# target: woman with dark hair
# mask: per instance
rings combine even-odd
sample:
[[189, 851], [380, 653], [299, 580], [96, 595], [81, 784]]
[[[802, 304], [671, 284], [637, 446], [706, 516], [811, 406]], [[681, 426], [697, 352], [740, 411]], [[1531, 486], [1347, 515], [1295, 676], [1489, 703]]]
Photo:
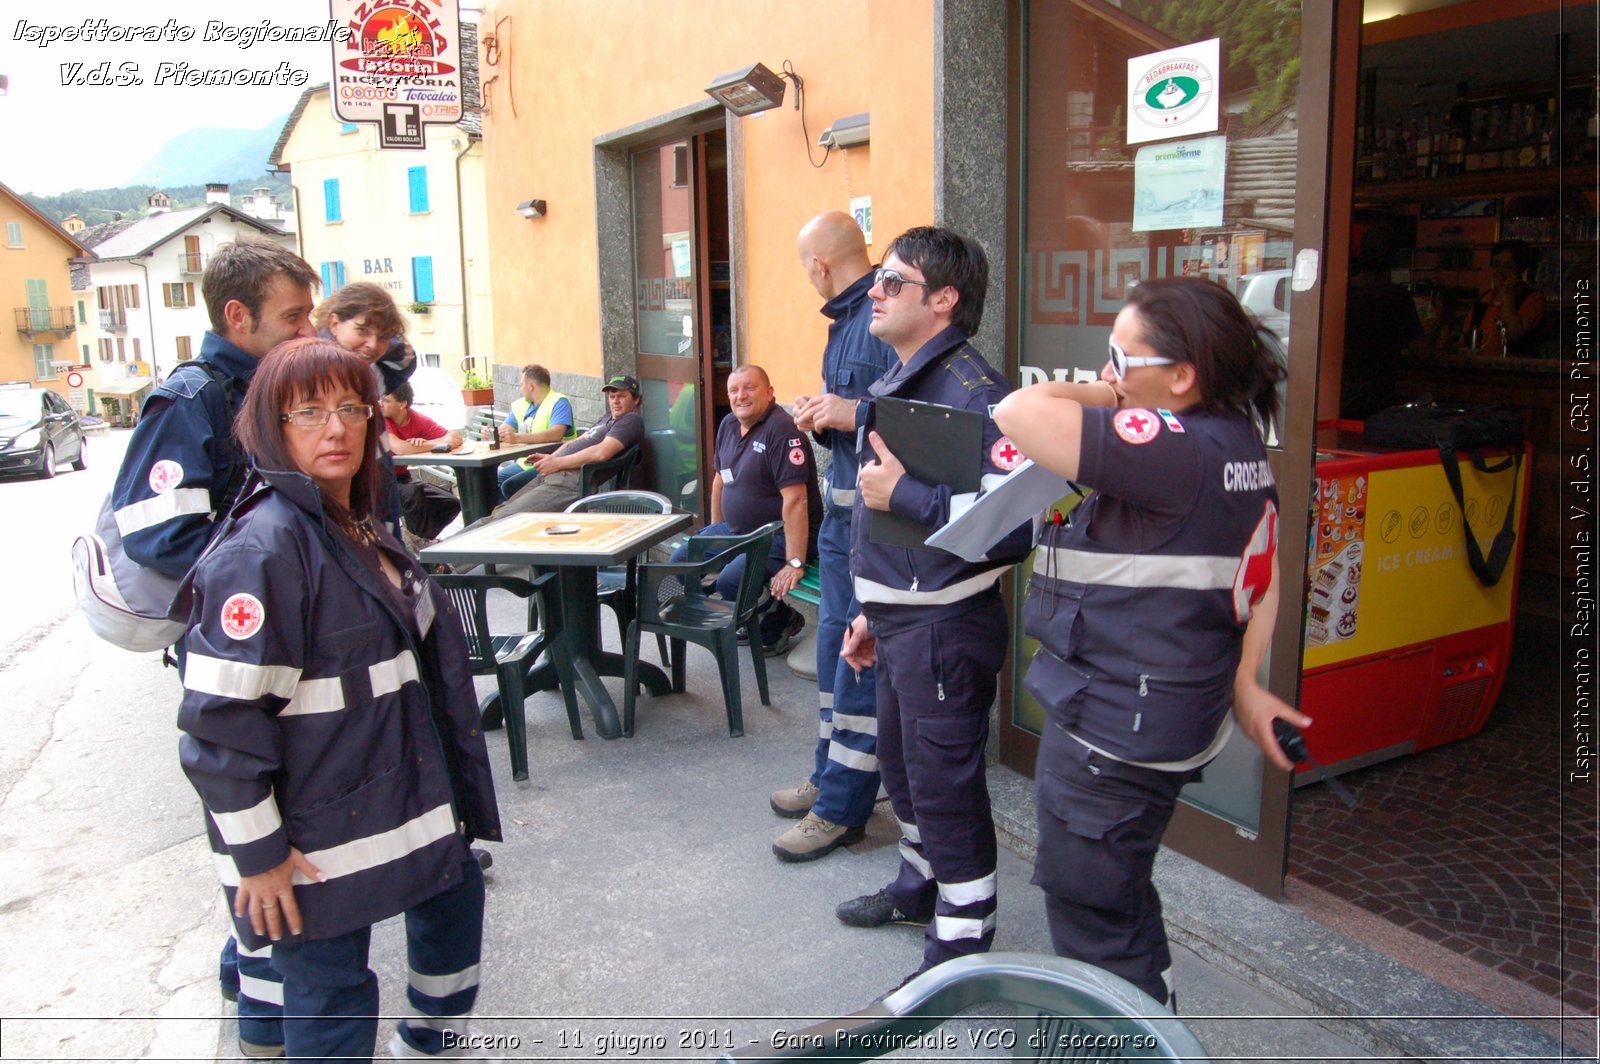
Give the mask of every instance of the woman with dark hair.
[[192, 574], [179, 760], [207, 808], [206, 826], [243, 947], [272, 946], [272, 966], [283, 978], [285, 1048], [290, 1058], [370, 1058], [377, 1038], [378, 980], [366, 965], [372, 924], [404, 912], [408, 942], [410, 1019], [402, 1020], [390, 1048], [397, 1055], [437, 1055], [459, 1033], [476, 997], [484, 896], [482, 873], [468, 846], [475, 838], [500, 839], [498, 812], [461, 627], [446, 598], [376, 517], [388, 507], [389, 480], [379, 463], [375, 375], [359, 357], [325, 340], [303, 339], [278, 345], [262, 360], [237, 421], [237, 435], [260, 479], [237, 506]]
[[1273, 738], [1274, 719], [1304, 726], [1311, 721], [1265, 690], [1256, 677], [1271, 637], [1277, 605], [1277, 495], [1261, 436], [1276, 417], [1282, 367], [1275, 338], [1250, 319], [1230, 293], [1209, 281], [1173, 278], [1145, 281], [1134, 288], [1111, 328], [1109, 363], [1092, 383], [1047, 382], [1014, 392], [997, 406], [994, 419], [1017, 447], [1036, 462], [1095, 489], [1064, 525], [1049, 525], [1036, 555], [1023, 626], [1041, 644], [1024, 682], [1048, 712], [1036, 768], [1039, 849], [1034, 882], [1043, 888], [1055, 952], [1104, 967], [1171, 1005], [1170, 957], [1152, 874], [1154, 858], [1181, 789], [1222, 749], [1236, 725], [1279, 768], [1292, 768]]
[[1526, 282], [1538, 267], [1538, 253], [1523, 240], [1512, 239], [1498, 242], [1491, 247], [1491, 287], [1476, 305], [1469, 323], [1469, 329], [1479, 330], [1482, 353], [1487, 356], [1538, 357], [1543, 334], [1543, 324], [1547, 308], [1544, 293]]
[[312, 312], [312, 321], [321, 337], [332, 340], [360, 356], [376, 368], [380, 376], [380, 395], [388, 394], [412, 376], [416, 367], [416, 355], [406, 339], [406, 322], [389, 292], [378, 285], [366, 282], [356, 282], [339, 289], [324, 299]]

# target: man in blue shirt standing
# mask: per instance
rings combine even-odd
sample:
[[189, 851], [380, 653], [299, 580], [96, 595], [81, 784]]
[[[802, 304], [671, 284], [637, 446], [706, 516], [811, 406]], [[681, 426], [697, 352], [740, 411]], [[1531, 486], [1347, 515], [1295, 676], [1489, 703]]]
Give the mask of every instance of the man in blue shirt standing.
[[833, 211], [817, 215], [802, 228], [797, 241], [798, 257], [816, 291], [826, 301], [821, 311], [830, 321], [823, 359], [823, 394], [797, 397], [794, 404], [795, 424], [831, 450], [831, 465], [823, 493], [824, 515], [817, 543], [821, 590], [816, 651], [820, 725], [812, 774], [798, 786], [774, 792], [769, 803], [778, 816], [802, 819], [773, 842], [774, 855], [785, 861], [809, 861], [827, 855], [865, 827], [880, 788], [876, 750], [875, 668], [854, 671], [838, 656], [845, 627], [861, 609], [851, 590], [849, 551], [857, 472], [857, 426], [865, 423], [870, 399], [868, 388], [897, 361], [894, 349], [870, 333], [872, 269], [862, 231], [847, 213]]
[[[281, 341], [317, 335], [311, 319], [318, 273], [296, 255], [272, 241], [241, 241], [219, 247], [204, 270], [202, 290], [212, 327], [204, 336], [196, 368], [176, 368], [148, 399], [128, 446], [113, 489], [112, 506], [128, 558], [178, 578], [192, 568], [237, 494], [247, 471], [247, 459], [234, 439], [233, 424], [259, 360]], [[282, 1056], [282, 983], [270, 963], [270, 948], [235, 953], [235, 941], [230, 935], [222, 951], [223, 994], [237, 997], [241, 1052], [247, 1056]]]

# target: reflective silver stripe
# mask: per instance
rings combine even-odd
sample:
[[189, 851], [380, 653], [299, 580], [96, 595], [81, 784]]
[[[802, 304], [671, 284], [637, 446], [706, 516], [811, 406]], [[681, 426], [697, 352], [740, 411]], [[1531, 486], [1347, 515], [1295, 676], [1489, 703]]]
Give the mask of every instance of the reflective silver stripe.
[[831, 720], [821, 720], [819, 723], [819, 739], [823, 741], [827, 741], [831, 739], [832, 729], [832, 724]]
[[270, 943], [256, 950], [249, 949], [241, 942], [236, 943], [237, 953], [241, 956], [256, 958], [270, 958], [272, 951]]
[[240, 973], [239, 980], [239, 992], [241, 996], [257, 1001], [283, 1007], [283, 983], [251, 977]]
[[996, 873], [991, 873], [977, 880], [960, 883], [938, 883], [938, 894], [943, 901], [952, 906], [962, 906], [974, 904], [994, 897], [996, 892]]
[[213, 853], [213, 862], [220, 883], [225, 886], [238, 887], [240, 882], [240, 876], [231, 855], [225, 854]]
[[931, 867], [925, 858], [910, 847], [903, 839], [899, 845], [900, 857], [908, 864], [925, 880], [930, 880], [934, 879]]
[[[961, 601], [980, 593], [997, 582], [1000, 577], [1011, 566], [1005, 565], [982, 572], [941, 589], [926, 591], [915, 591], [895, 588], [858, 576], [854, 581], [857, 600], [863, 603], [918, 605], [943, 605]], [[1232, 586], [1231, 576], [1227, 587]]]
[[939, 915], [935, 917], [934, 926], [936, 936], [939, 940], [948, 942], [966, 939], [978, 939], [995, 928], [996, 916], [992, 914], [982, 918], [965, 918]]
[[380, 696], [396, 692], [407, 682], [417, 681], [419, 677], [416, 659], [410, 650], [404, 650], [392, 659], [372, 665], [368, 670], [374, 696]]
[[1156, 771], [1174, 772], [1185, 771], [1205, 765], [1216, 757], [1232, 736], [1234, 729], [1233, 717], [1231, 713], [1225, 715], [1217, 734], [1204, 750], [1192, 757], [1180, 761], [1158, 762], [1147, 762], [1124, 759], [1100, 749], [1072, 732], [1067, 732], [1072, 738], [1092, 751], [1110, 760]]
[[475, 964], [458, 972], [442, 975], [424, 975], [408, 967], [408, 984], [419, 993], [432, 997], [441, 999], [464, 990], [477, 986], [479, 982], [479, 965]]
[[295, 689], [293, 697], [285, 708], [280, 711], [279, 717], [337, 712], [345, 709], [342, 682], [338, 677], [310, 680], [302, 680]]
[[125, 537], [180, 516], [212, 514], [208, 488], [178, 488], [116, 510], [114, 515], [120, 535]]
[[866, 716], [835, 713], [833, 717], [833, 722], [836, 729], [859, 734], [876, 736], [878, 732], [878, 724], [876, 716]]
[[853, 508], [856, 496], [856, 490], [832, 488], [830, 484], [829, 497], [833, 505], [843, 508]]
[[[394, 829], [319, 851], [305, 853], [306, 859], [321, 871], [326, 881], [374, 868], [401, 858], [455, 832], [456, 822], [450, 805], [445, 803]], [[297, 885], [310, 884], [311, 880], [296, 871], [293, 882]]]
[[819, 704], [821, 709], [831, 709], [834, 704], [834, 695], [832, 691], [819, 691]]
[[879, 765], [878, 759], [875, 755], [857, 751], [834, 740], [828, 747], [828, 760], [848, 768], [866, 772], [877, 772]]
[[281, 827], [282, 822], [274, 794], [269, 791], [268, 795], [257, 805], [248, 809], [229, 813], [208, 811], [223, 839], [231, 847], [244, 845], [269, 836]]
[[294, 695], [302, 670], [288, 666], [266, 666], [228, 660], [191, 652], [187, 658], [184, 673], [184, 686], [189, 691], [226, 698], [259, 699], [269, 694], [288, 699]]
[[903, 838], [915, 844], [920, 844], [921, 840], [919, 828], [914, 824], [909, 824], [897, 818], [897, 825]]
[[1111, 554], [1060, 548], [1041, 548], [1035, 552], [1034, 571], [1039, 574], [1091, 584], [1147, 589], [1168, 588], [1191, 590], [1232, 590], [1241, 561], [1239, 557], [1209, 556]]
[[441, 1033], [453, 1033], [459, 1043], [467, 1037], [467, 1023], [470, 1013], [465, 1013], [452, 1016], [431, 1016], [424, 1014], [413, 1005], [408, 1005], [408, 1016], [403, 1022], [413, 1028], [425, 1028]]

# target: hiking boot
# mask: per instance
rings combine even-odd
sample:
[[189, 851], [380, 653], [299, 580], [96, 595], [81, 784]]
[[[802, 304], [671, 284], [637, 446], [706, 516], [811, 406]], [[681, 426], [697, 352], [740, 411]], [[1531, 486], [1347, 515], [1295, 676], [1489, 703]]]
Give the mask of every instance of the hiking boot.
[[774, 813], [784, 818], [799, 819], [809, 813], [819, 793], [819, 788], [808, 779], [796, 787], [775, 791], [770, 798], [770, 805]]
[[782, 630], [770, 639], [763, 636], [763, 654], [770, 657], [785, 653], [791, 648], [805, 625], [804, 616], [798, 611], [788, 607], [788, 615]]
[[861, 841], [865, 836], [865, 826], [850, 827], [827, 821], [813, 813], [808, 813], [799, 823], [779, 836], [772, 846], [773, 853], [782, 862], [802, 862], [818, 859], [838, 848]]
[[926, 926], [933, 920], [931, 915], [919, 916], [905, 913], [888, 894], [887, 890], [881, 890], [875, 894], [858, 897], [842, 903], [836, 909], [836, 916], [842, 922], [850, 926], [866, 928], [878, 927], [896, 923], [922, 926]]
[[252, 1059], [263, 1059], [282, 1058], [286, 1055], [283, 1043], [273, 1044], [266, 1044], [250, 1042], [241, 1037], [237, 1040], [241, 1056]]

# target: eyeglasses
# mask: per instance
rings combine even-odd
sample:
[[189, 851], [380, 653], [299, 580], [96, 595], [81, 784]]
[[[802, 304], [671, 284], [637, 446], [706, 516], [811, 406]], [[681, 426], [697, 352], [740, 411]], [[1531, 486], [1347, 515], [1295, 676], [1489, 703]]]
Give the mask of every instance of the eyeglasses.
[[280, 415], [280, 422], [287, 422], [304, 429], [319, 429], [326, 425], [332, 415], [337, 413], [343, 423], [350, 425], [357, 425], [371, 419], [373, 406], [365, 404], [346, 404], [330, 411], [318, 408], [304, 408]]
[[886, 296], [891, 298], [899, 295], [904, 284], [912, 284], [932, 289], [934, 286], [927, 282], [907, 279], [895, 270], [880, 268], [874, 271], [874, 284], [881, 286]]
[[1176, 364], [1176, 360], [1161, 357], [1129, 356], [1122, 347], [1113, 340], [1109, 342], [1109, 359], [1114, 377], [1120, 380], [1125, 378], [1129, 369], [1138, 367]]

